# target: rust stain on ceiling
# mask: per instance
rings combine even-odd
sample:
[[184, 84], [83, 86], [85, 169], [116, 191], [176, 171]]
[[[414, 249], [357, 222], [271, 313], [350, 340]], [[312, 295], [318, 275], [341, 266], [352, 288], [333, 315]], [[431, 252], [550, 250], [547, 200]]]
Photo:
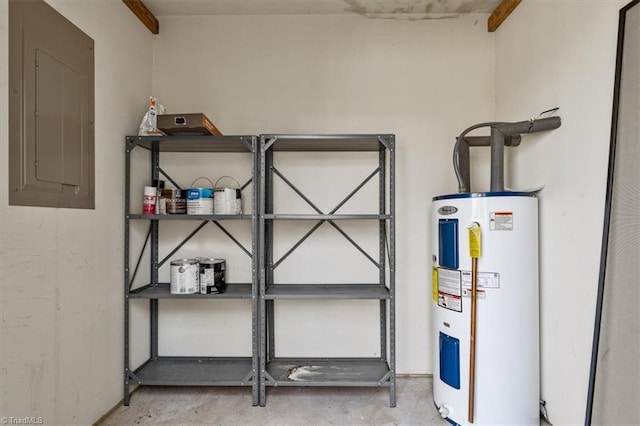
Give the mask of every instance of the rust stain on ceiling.
[[394, 14], [423, 14], [427, 15], [436, 14], [468, 14], [491, 13], [497, 6], [501, 0], [342, 0], [348, 7], [343, 11], [363, 15]]
[[367, 8], [361, 5], [359, 1], [357, 0], [343, 0], [343, 1], [348, 7], [344, 9], [344, 12], [360, 14], [358, 15], [364, 15], [368, 13]]

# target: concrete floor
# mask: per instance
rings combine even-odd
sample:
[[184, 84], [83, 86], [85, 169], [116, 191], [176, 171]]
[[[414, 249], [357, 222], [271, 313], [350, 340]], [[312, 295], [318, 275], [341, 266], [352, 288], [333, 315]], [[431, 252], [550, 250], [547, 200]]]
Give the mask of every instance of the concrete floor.
[[174, 425], [205, 424], [228, 425], [419, 425], [449, 425], [438, 414], [432, 402], [432, 379], [428, 377], [399, 377], [397, 381], [397, 407], [389, 408], [389, 393], [387, 388], [315, 388], [309, 387], [267, 388], [267, 402], [265, 407], [251, 407], [251, 391], [247, 388], [144, 387], [134, 393], [129, 407], [120, 406], [98, 425]]

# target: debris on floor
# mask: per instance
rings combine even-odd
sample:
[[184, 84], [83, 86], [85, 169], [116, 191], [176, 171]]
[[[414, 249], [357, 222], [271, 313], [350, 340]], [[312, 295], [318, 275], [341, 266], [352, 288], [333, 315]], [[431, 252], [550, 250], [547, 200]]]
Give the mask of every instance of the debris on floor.
[[295, 367], [291, 369], [289, 374], [288, 379], [294, 381], [311, 381], [315, 377], [323, 373], [317, 371], [323, 368], [319, 366], [298, 366], [300, 367]]

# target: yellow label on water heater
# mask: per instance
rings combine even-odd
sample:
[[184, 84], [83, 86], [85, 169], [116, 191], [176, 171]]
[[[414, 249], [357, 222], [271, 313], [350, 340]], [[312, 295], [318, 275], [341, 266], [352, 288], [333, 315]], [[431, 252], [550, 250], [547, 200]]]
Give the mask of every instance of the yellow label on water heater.
[[438, 301], [438, 270], [437, 266], [433, 266], [432, 279], [432, 295], [433, 301], [437, 303]]
[[474, 222], [468, 227], [469, 233], [469, 247], [470, 257], [476, 259], [481, 257], [481, 228], [478, 222]]

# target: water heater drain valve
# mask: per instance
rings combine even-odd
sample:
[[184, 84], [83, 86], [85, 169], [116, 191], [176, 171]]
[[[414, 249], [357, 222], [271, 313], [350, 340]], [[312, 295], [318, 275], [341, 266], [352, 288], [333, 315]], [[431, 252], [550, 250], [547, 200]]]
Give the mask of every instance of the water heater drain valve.
[[445, 418], [449, 417], [450, 413], [450, 408], [444, 404], [438, 408], [440, 409], [438, 410], [441, 416], [441, 417]]

